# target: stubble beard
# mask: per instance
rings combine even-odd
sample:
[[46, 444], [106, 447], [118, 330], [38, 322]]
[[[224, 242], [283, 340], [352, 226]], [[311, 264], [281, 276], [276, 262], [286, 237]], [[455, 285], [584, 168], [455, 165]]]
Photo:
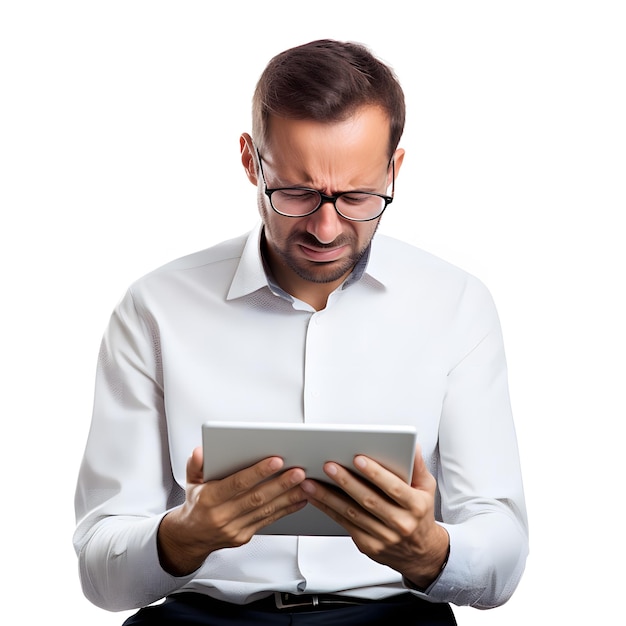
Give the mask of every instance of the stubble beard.
[[[360, 249], [355, 249], [356, 240], [345, 235], [328, 244], [322, 244], [313, 236], [308, 233], [293, 233], [287, 240], [284, 246], [275, 247], [275, 251], [280, 257], [285, 265], [302, 279], [311, 282], [320, 284], [338, 281], [352, 270], [366, 251], [371, 241], [371, 237]], [[349, 246], [352, 251], [349, 256], [336, 261], [322, 262], [308, 261], [297, 256], [290, 251], [300, 245], [304, 245], [319, 249], [332, 248], [345, 245]]]

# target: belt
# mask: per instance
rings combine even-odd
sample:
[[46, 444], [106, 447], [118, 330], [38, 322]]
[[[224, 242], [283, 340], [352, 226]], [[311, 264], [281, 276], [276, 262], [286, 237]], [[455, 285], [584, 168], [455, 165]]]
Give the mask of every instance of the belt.
[[[266, 600], [273, 600], [275, 607], [280, 610], [284, 610], [288, 611], [296, 609], [303, 610], [321, 610], [335, 607], [367, 604], [373, 602], [372, 600], [333, 594], [294, 594], [283, 592], [276, 592]], [[256, 602], [264, 602], [263, 600]]]
[[166, 602], [183, 602], [205, 609], [213, 610], [218, 606], [222, 608], [227, 607], [234, 611], [241, 610], [257, 610], [271, 612], [295, 612], [320, 611], [345, 607], [363, 605], [374, 603], [395, 603], [408, 601], [417, 599], [410, 594], [404, 593], [378, 600], [367, 599], [333, 594], [295, 594], [283, 592], [276, 592], [264, 598], [242, 605], [237, 605], [222, 601], [200, 593], [190, 592], [179, 592], [168, 597]]

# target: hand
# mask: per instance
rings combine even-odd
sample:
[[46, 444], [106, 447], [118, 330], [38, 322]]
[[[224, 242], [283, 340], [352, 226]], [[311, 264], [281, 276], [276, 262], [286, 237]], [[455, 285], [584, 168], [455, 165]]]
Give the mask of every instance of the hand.
[[273, 522], [306, 506], [307, 500], [299, 485], [305, 478], [304, 470], [295, 467], [282, 472], [283, 462], [280, 457], [271, 457], [223, 479], [204, 483], [202, 471], [203, 459], [201, 447], [195, 449], [187, 463], [187, 481], [186, 496], [184, 504], [168, 513], [162, 520], [158, 533], [159, 554], [162, 567], [172, 575], [181, 576], [191, 573], [197, 569], [211, 552], [222, 548], [240, 546], [248, 542], [257, 531]]
[[370, 458], [360, 455], [353, 461], [358, 474], [332, 462], [325, 463], [324, 471], [341, 490], [334, 489], [317, 481], [307, 480], [300, 485], [311, 503], [331, 517], [349, 532], [360, 551], [376, 561], [398, 571], [418, 588], [425, 589], [437, 578], [445, 561], [450, 540], [445, 529], [436, 523], [434, 515], [435, 479], [428, 471], [418, 447], [416, 454], [412, 480], [410, 485]]

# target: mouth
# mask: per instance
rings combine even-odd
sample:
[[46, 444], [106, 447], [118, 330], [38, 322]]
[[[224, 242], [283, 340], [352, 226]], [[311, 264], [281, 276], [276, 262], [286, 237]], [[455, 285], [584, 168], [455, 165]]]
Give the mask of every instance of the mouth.
[[303, 255], [310, 261], [321, 263], [326, 263], [335, 261], [341, 258], [345, 252], [346, 246], [344, 245], [328, 248], [319, 248], [303, 244], [299, 244], [299, 247]]

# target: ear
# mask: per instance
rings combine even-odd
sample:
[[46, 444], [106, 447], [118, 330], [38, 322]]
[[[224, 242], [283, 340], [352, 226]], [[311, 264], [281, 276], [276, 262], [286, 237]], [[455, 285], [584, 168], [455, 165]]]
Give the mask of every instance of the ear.
[[240, 138], [240, 144], [241, 160], [248, 179], [255, 187], [258, 183], [256, 151], [251, 136], [247, 133], [243, 133]]
[[[392, 158], [394, 165], [394, 169], [396, 179], [397, 178], [403, 162], [405, 154], [405, 150], [401, 148], [397, 148]], [[391, 185], [391, 178], [392, 174], [390, 169], [388, 181], [388, 185]]]

